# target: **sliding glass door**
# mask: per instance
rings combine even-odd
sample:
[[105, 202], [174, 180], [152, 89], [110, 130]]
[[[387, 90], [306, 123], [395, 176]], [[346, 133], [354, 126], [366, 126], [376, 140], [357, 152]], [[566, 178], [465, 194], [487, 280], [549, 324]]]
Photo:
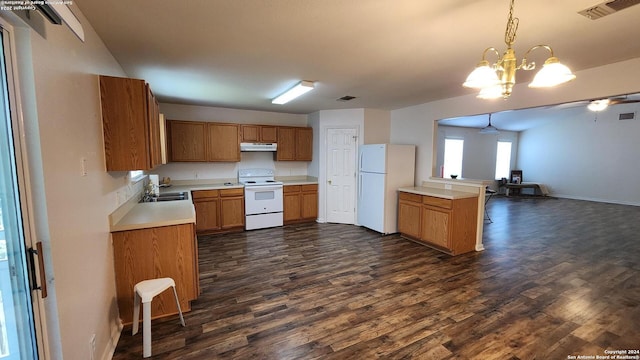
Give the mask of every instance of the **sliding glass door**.
[[13, 129], [15, 125], [11, 117], [11, 105], [7, 67], [7, 33], [0, 26], [2, 43], [2, 51], [0, 55], [0, 360], [37, 359], [38, 355], [36, 343], [36, 339], [27, 254], [27, 250], [30, 246], [26, 242], [22, 215], [16, 151], [16, 147], [13, 140]]

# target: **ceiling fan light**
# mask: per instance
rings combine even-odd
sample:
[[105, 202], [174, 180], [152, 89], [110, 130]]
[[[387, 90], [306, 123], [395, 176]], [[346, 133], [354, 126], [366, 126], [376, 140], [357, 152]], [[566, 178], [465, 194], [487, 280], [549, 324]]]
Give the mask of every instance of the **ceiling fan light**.
[[500, 83], [500, 81], [495, 70], [489, 66], [488, 61], [482, 60], [472, 72], [468, 76], [466, 80], [463, 84], [464, 87], [483, 89], [489, 87], [494, 86]]
[[532, 82], [528, 86], [532, 88], [547, 87], [552, 87], [575, 79], [576, 77], [566, 65], [561, 64], [556, 57], [550, 57], [545, 62], [542, 68], [535, 76]]
[[592, 111], [596, 112], [605, 110], [608, 106], [611, 100], [607, 99], [602, 99], [600, 100], [594, 100], [590, 102], [587, 106], [587, 108], [591, 111]]
[[477, 96], [477, 98], [484, 99], [495, 99], [503, 97], [503, 89], [501, 85], [495, 85], [493, 86], [481, 89]]

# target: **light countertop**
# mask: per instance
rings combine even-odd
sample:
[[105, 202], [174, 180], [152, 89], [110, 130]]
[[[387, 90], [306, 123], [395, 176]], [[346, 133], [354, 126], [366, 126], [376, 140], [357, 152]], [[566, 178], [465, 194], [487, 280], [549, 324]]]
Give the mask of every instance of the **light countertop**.
[[305, 176], [307, 177], [276, 177], [277, 182], [278, 181], [282, 181], [285, 186], [290, 185], [305, 185], [318, 184], [318, 179], [315, 177]]
[[129, 211], [116, 223], [111, 225], [111, 232], [175, 225], [190, 223], [195, 223], [195, 210], [192, 201], [190, 200], [184, 200], [160, 202], [140, 203], [133, 205]]
[[[170, 192], [190, 191], [199, 190], [214, 190], [238, 188], [243, 188], [242, 184], [237, 183], [237, 180], [231, 181], [202, 180], [192, 181], [175, 181], [174, 185], [160, 189], [161, 193]], [[276, 177], [275, 180], [283, 182], [283, 185], [300, 185], [317, 184], [318, 182], [317, 177], [303, 176], [284, 176], [280, 177]]]
[[207, 183], [185, 184], [179, 184], [173, 185], [169, 187], [164, 187], [160, 189], [160, 193], [183, 192], [187, 192], [201, 190], [215, 190], [226, 189], [243, 188], [244, 186], [236, 182], [230, 183], [226, 183], [231, 185], [225, 185], [225, 183], [221, 183], [216, 182], [214, 183]]
[[478, 194], [469, 192], [449, 190], [437, 188], [425, 187], [402, 187], [397, 190], [399, 191], [406, 192], [416, 194], [448, 199], [474, 198], [478, 198]]

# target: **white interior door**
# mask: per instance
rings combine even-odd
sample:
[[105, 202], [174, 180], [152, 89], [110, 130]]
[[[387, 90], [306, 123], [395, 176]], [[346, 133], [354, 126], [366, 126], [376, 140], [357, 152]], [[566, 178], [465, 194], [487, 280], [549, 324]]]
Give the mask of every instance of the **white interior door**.
[[357, 150], [357, 130], [353, 128], [338, 128], [334, 129], [327, 129], [327, 161], [326, 174], [327, 172], [326, 197], [326, 222], [337, 223], [355, 224], [356, 172]]

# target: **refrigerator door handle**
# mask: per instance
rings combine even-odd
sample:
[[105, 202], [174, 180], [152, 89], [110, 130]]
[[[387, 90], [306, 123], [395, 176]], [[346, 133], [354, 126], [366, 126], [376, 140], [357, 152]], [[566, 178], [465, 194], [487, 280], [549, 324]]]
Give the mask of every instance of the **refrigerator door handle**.
[[360, 201], [362, 198], [362, 174], [359, 174], [358, 194], [358, 200]]

